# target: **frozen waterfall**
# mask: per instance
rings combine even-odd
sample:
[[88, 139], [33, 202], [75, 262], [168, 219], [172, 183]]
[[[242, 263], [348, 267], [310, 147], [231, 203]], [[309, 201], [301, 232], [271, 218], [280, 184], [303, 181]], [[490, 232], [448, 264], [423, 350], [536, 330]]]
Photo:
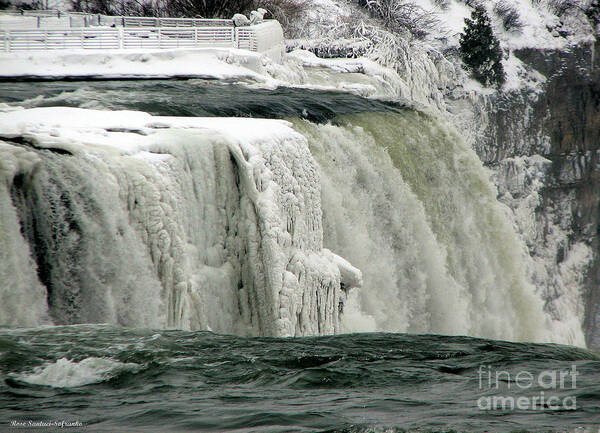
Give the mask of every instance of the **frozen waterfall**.
[[0, 147], [0, 255], [0, 322], [15, 325], [103, 322], [132, 326], [202, 329], [245, 335], [308, 335], [360, 331], [429, 332], [528, 341], [552, 341], [583, 345], [580, 317], [561, 306], [562, 318], [531, 276], [532, 261], [516, 231], [509, 209], [499, 202], [488, 171], [457, 134], [438, 119], [410, 109], [397, 113], [366, 113], [336, 117], [334, 124], [247, 119], [153, 117], [140, 112], [109, 112], [62, 108], [35, 109], [0, 114], [0, 135], [6, 140]]
[[[203, 329], [247, 335], [299, 335], [328, 334], [340, 332], [339, 315], [346, 291], [360, 284], [360, 272], [339, 256], [322, 248], [322, 224], [320, 187], [316, 164], [311, 156], [305, 138], [280, 121], [256, 120], [157, 118], [137, 112], [109, 112], [64, 108], [43, 108], [4, 114], [0, 120], [6, 142], [1, 147], [3, 217], [0, 250], [10, 257], [2, 261], [2, 322], [22, 326], [46, 322], [46, 298], [51, 320], [57, 324], [105, 322], [131, 326]], [[12, 311], [24, 312], [22, 318], [12, 316]]]

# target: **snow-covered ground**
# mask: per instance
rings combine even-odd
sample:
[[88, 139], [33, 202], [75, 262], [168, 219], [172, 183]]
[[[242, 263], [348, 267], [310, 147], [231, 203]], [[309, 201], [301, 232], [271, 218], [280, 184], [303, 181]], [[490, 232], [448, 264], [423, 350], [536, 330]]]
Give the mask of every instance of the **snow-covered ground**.
[[0, 114], [0, 130], [3, 137], [14, 137], [26, 134], [33, 138], [40, 138], [36, 142], [37, 147], [61, 149], [74, 153], [89, 152], [102, 149], [116, 151], [124, 155], [132, 155], [147, 150], [154, 141], [154, 133], [170, 128], [208, 130], [227, 135], [233, 139], [251, 142], [260, 138], [266, 140], [288, 135], [292, 132], [287, 121], [241, 118], [203, 118], [181, 117], [159, 117], [136, 111], [106, 111], [78, 109], [67, 107], [39, 108], [26, 110], [16, 109]]
[[[300, 41], [315, 40], [322, 44], [338, 47], [347, 39], [347, 46], [360, 46], [359, 39], [364, 38], [374, 40], [377, 46], [367, 51], [366, 56], [399, 70], [403, 80], [412, 85], [414, 94], [415, 81], [427, 81], [422, 79], [415, 80], [407, 75], [415, 75], [415, 69], [429, 69], [429, 91], [417, 91], [419, 101], [429, 103], [440, 108], [437, 98], [423, 98], [425, 93], [436, 93], [438, 88], [445, 86], [444, 71], [434, 70], [421, 58], [423, 53], [436, 63], [440, 57], [446, 57], [457, 69], [461, 67], [460, 61], [451, 54], [458, 47], [460, 34], [464, 31], [465, 19], [470, 17], [474, 4], [481, 4], [488, 13], [495, 34], [498, 38], [505, 53], [503, 64], [508, 77], [504, 89], [511, 90], [521, 87], [539, 89], [543, 79], [536, 72], [529, 69], [513, 54], [513, 50], [522, 48], [563, 49], [582, 42], [592, 42], [594, 32], [583, 12], [590, 0], [577, 0], [566, 2], [547, 0], [493, 0], [489, 1], [465, 0], [413, 0], [409, 2], [419, 7], [415, 15], [427, 15], [426, 24], [421, 30], [427, 34], [421, 38], [415, 38], [407, 34], [400, 36], [405, 43], [400, 43], [385, 33], [385, 29], [380, 20], [373, 19], [354, 3], [338, 0], [313, 0], [305, 23], [294, 36]], [[454, 83], [449, 90], [452, 98], [456, 97], [455, 86], [462, 87], [467, 95], [472, 92], [487, 94], [495, 89], [485, 88], [464, 74], [450, 74]], [[571, 4], [571, 8], [562, 13], [556, 5]], [[514, 19], [511, 24], [505, 26], [506, 16], [510, 13]]]
[[[584, 39], [589, 39], [592, 30], [583, 13], [584, 8], [589, 4], [589, 0], [576, 0], [568, 2], [560, 2], [549, 0], [492, 0], [488, 1], [466, 0], [412, 0], [411, 3], [421, 8], [421, 13], [430, 14], [433, 21], [424, 29], [428, 34], [427, 39], [448, 46], [456, 46], [465, 26], [464, 19], [469, 17], [473, 9], [470, 5], [479, 4], [485, 8], [491, 19], [495, 35], [500, 39], [504, 47], [511, 49], [527, 47], [550, 48], [562, 48]], [[366, 19], [366, 15], [360, 13], [355, 4], [341, 0], [312, 0], [309, 21], [314, 24], [306, 28], [306, 37], [321, 37], [326, 35], [319, 34], [319, 28], [324, 29], [338, 25], [349, 19], [354, 21]], [[511, 9], [520, 25], [505, 27], [502, 21], [507, 9]], [[564, 13], [557, 12], [556, 5], [561, 3], [574, 5]]]
[[3, 66], [0, 75], [5, 78], [22, 76], [48, 78], [73, 77], [132, 78], [151, 78], [185, 76], [226, 80], [246, 78], [261, 79], [264, 75], [264, 66], [269, 61], [259, 54], [244, 50], [230, 49], [201, 49], [151, 50], [68, 50], [4, 53], [0, 58]]

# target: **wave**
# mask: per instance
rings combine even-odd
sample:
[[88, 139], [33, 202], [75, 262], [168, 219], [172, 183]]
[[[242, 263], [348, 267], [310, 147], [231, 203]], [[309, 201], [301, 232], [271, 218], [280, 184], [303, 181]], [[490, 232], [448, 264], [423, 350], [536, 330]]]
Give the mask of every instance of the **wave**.
[[141, 370], [143, 366], [133, 363], [123, 363], [107, 358], [88, 357], [78, 362], [70, 360], [66, 358], [61, 358], [52, 363], [37, 367], [31, 373], [13, 374], [9, 376], [18, 381], [33, 385], [37, 385], [48, 386], [56, 388], [71, 388], [104, 382], [124, 372], [131, 372], [135, 373]]

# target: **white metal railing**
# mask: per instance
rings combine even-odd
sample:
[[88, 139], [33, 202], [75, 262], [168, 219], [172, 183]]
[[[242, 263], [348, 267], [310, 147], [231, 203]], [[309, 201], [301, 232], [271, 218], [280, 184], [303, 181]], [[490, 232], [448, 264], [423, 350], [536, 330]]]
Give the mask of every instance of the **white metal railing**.
[[137, 17], [127, 16], [113, 16], [98, 14], [94, 14], [79, 12], [63, 12], [56, 10], [25, 10], [18, 12], [1, 12], [5, 14], [20, 15], [28, 17], [37, 18], [37, 28], [70, 27], [107, 26], [138, 27], [206, 27], [215, 26], [220, 27], [229, 26], [233, 26], [233, 20], [227, 19], [174, 18]]
[[[141, 17], [116, 17], [121, 23], [123, 27], [209, 27], [214, 26], [218, 27], [233, 26], [233, 21], [228, 19], [208, 19], [186, 18], [163, 18]], [[99, 16], [100, 25], [102, 25], [103, 21], [114, 19], [115, 17], [105, 16]]]
[[85, 27], [78, 28], [9, 30], [0, 31], [0, 46], [7, 52], [35, 50], [90, 49], [151, 49], [204, 47], [239, 48], [257, 52], [265, 52], [283, 46], [283, 35], [280, 24], [275, 19], [257, 25], [244, 27], [219, 27], [215, 26], [199, 27]]
[[93, 29], [83, 28], [78, 29], [44, 30], [15, 30], [5, 31], [3, 37], [4, 50], [8, 52], [30, 50], [84, 49], [118, 49], [120, 46], [119, 33], [117, 29], [107, 28], [97, 28]]
[[43, 16], [45, 17], [50, 16], [55, 17], [60, 17], [60, 15], [65, 13], [57, 10], [48, 9], [50, 10], [24, 10], [20, 11], [21, 16], [22, 15], [35, 16]]

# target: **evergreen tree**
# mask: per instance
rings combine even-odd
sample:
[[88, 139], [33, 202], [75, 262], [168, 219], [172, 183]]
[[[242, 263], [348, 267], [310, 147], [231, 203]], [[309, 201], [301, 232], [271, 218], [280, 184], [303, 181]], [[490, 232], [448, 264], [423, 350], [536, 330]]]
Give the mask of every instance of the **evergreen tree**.
[[502, 56], [502, 52], [498, 39], [494, 36], [488, 15], [483, 7], [477, 6], [471, 15], [471, 18], [465, 18], [465, 29], [464, 33], [460, 35], [460, 49], [463, 60], [476, 79], [486, 86], [491, 85], [501, 86], [505, 81], [505, 73], [501, 62]]
[[600, 0], [593, 0], [590, 4], [585, 11], [586, 16], [590, 19], [593, 25], [596, 26], [600, 23]]

